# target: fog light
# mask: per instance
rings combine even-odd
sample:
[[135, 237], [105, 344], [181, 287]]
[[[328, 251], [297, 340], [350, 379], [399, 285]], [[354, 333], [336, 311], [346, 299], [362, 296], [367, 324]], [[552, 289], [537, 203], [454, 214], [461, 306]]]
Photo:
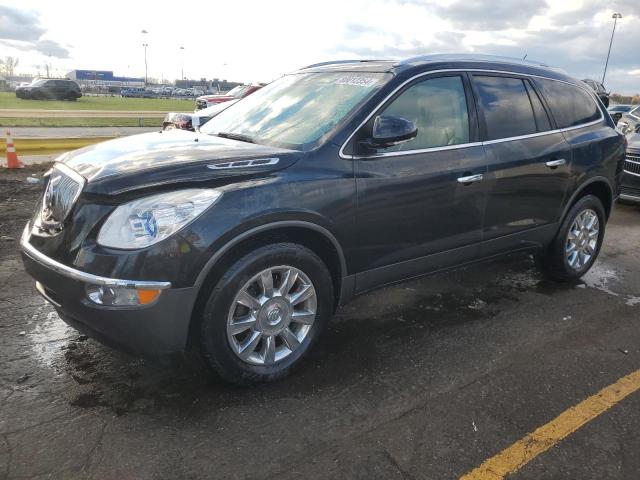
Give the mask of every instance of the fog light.
[[111, 306], [127, 306], [146, 305], [151, 303], [156, 300], [160, 293], [160, 290], [150, 289], [137, 289], [133, 287], [87, 285], [86, 290], [88, 298], [93, 302], [100, 305]]

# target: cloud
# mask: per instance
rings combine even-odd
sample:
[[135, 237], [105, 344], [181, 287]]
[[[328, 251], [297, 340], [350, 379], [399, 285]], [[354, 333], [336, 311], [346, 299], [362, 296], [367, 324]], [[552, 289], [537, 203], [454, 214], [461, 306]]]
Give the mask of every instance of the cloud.
[[0, 5], [0, 44], [24, 51], [34, 51], [49, 56], [59, 58], [69, 58], [70, 53], [68, 49], [61, 44], [53, 40], [40, 38], [48, 31], [40, 23], [40, 18], [38, 13], [31, 11]]
[[36, 52], [46, 56], [49, 56], [61, 59], [70, 58], [70, 52], [68, 49], [57, 42], [49, 40], [39, 40], [34, 42], [30, 42], [11, 40], [6, 40], [0, 39], [0, 44], [18, 50], [28, 52]]
[[58, 58], [69, 58], [70, 54], [69, 50], [57, 42], [50, 40], [40, 40], [35, 43], [35, 49], [43, 54], [48, 56], [52, 56]]
[[502, 30], [512, 28], [521, 28], [527, 26], [532, 17], [542, 14], [548, 9], [547, 0], [528, 0], [523, 2], [487, 0], [457, 0], [447, 6], [438, 2], [431, 5], [437, 15], [451, 22], [455, 29], [486, 30]]
[[38, 40], [47, 30], [40, 25], [39, 16], [36, 12], [21, 10], [14, 8], [0, 5], [0, 39], [10, 40], [31, 41]]

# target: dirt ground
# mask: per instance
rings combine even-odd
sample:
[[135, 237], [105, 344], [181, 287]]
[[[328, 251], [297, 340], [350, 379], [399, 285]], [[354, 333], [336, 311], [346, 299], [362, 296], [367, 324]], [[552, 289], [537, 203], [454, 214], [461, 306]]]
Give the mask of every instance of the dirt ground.
[[[520, 255], [387, 288], [359, 298], [338, 312], [317, 348], [290, 378], [272, 385], [245, 389], [225, 385], [193, 358], [176, 365], [161, 365], [117, 353], [67, 327], [35, 290], [17, 254], [19, 236], [36, 203], [41, 186], [26, 183], [27, 176], [42, 173], [45, 167], [0, 173], [0, 478], [201, 479], [297, 478], [428, 479], [457, 478], [561, 413], [640, 366], [640, 208], [618, 205], [609, 224], [600, 261], [580, 283], [560, 285], [543, 280], [528, 255]], [[640, 393], [634, 393], [512, 475], [518, 479], [634, 479], [640, 477]]]

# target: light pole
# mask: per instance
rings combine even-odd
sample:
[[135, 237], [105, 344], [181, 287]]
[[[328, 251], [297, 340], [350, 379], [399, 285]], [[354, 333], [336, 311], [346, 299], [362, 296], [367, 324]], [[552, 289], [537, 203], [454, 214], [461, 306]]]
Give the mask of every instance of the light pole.
[[611, 16], [614, 20], [614, 24], [612, 32], [609, 46], [605, 64], [602, 80], [602, 84], [604, 85], [609, 59], [616, 27], [617, 21], [617, 20], [622, 18], [622, 15], [619, 13], [615, 13]]
[[185, 79], [184, 74], [184, 50], [185, 50], [183, 46], [178, 47], [181, 51], [181, 80], [183, 80]]
[[[142, 45], [144, 48], [144, 53], [145, 73], [145, 87], [147, 84], [148, 75], [147, 60], [147, 47], [149, 46], [145, 39], [143, 41]], [[147, 31], [143, 29], [141, 32], [144, 36], [149, 33]], [[142, 37], [145, 38], [147, 38], [146, 37]]]

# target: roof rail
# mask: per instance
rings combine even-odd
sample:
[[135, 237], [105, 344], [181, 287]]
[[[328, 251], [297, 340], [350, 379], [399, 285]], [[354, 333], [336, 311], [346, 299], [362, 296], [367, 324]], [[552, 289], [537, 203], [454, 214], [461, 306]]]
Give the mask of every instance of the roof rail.
[[305, 69], [318, 67], [322, 66], [343, 64], [352, 63], [362, 63], [369, 62], [384, 61], [386, 60], [372, 59], [355, 59], [351, 60], [339, 60], [322, 62], [309, 65], [301, 68], [300, 71]]
[[479, 60], [483, 60], [503, 63], [527, 65], [534, 65], [557, 70], [562, 70], [556, 67], [553, 67], [543, 62], [533, 60], [516, 58], [512, 57], [494, 55], [480, 54], [430, 54], [426, 55], [421, 55], [407, 58], [398, 62], [397, 65], [403, 65], [424, 62], [430, 62], [452, 60], [466, 60], [470, 61]]

